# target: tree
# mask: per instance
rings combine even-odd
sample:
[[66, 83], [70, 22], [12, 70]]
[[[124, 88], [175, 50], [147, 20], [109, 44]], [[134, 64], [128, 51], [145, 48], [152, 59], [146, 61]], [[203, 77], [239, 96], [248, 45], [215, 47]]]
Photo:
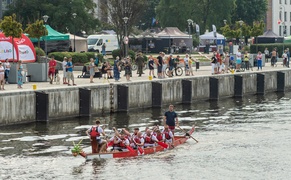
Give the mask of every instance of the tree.
[[[6, 37], [12, 37], [12, 47], [13, 61], [14, 63], [14, 38], [20, 38], [22, 35], [23, 30], [22, 29], [22, 25], [16, 21], [16, 15], [14, 14], [11, 16], [6, 16], [5, 15], [4, 20], [1, 21], [0, 26], [0, 30], [1, 28]], [[18, 57], [17, 60], [18, 62]]]
[[[109, 17], [109, 21], [113, 23], [112, 24], [117, 35], [119, 45], [123, 50], [125, 46], [122, 42], [121, 44], [122, 41], [125, 36], [125, 28], [127, 28], [128, 35], [132, 32], [132, 28], [138, 21], [143, 11], [147, 6], [147, 1], [141, 0], [108, 0], [106, 1], [101, 1], [101, 10], [102, 8], [104, 15], [105, 13]], [[128, 17], [128, 20], [126, 24], [123, 19], [124, 17]]]
[[37, 21], [31, 24], [28, 24], [26, 29], [25, 30], [26, 33], [28, 33], [30, 38], [37, 38], [38, 40], [38, 48], [40, 48], [40, 39], [42, 36], [46, 36], [48, 33], [48, 32], [45, 26], [44, 25], [43, 20], [35, 20]]
[[[101, 24], [98, 19], [94, 18], [94, 9], [97, 5], [91, 0], [18, 0], [13, 3], [9, 8], [9, 10], [4, 14], [9, 15], [14, 13], [16, 14], [20, 23], [24, 26], [33, 22], [39, 19], [42, 19], [43, 15], [49, 15], [49, 23], [52, 27], [58, 31], [63, 32], [72, 32], [70, 33], [82, 31], [91, 32], [95, 30], [97, 24]], [[72, 15], [74, 12], [78, 16], [74, 19]]]
[[248, 24], [252, 24], [255, 21], [260, 21], [264, 19], [268, 6], [268, 1], [266, 0], [253, 0], [255, 1], [247, 0], [236, 0], [236, 7], [234, 11], [233, 12], [232, 20], [233, 22], [235, 21], [242, 20], [246, 23]]
[[185, 0], [181, 1], [171, 0], [161, 0], [158, 6], [156, 11], [159, 22], [162, 27], [169, 27], [173, 26], [177, 27], [182, 30], [186, 30], [188, 26], [187, 19], [191, 19], [200, 26], [200, 31], [203, 32], [208, 29], [214, 24], [219, 27], [223, 25], [223, 19], [230, 20], [231, 18], [231, 11], [235, 6], [234, 0]]

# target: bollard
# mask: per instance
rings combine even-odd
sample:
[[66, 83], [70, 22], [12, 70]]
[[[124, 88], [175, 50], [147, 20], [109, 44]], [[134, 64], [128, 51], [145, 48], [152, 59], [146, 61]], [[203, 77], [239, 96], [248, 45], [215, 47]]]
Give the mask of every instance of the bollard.
[[37, 85], [35, 84], [32, 85], [33, 90], [36, 90], [37, 89]]

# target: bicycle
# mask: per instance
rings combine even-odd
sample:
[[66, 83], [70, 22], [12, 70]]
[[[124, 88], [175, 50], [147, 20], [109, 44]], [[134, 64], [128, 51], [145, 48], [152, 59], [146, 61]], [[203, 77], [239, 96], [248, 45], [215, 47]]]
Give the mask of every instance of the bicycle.
[[[132, 64], [132, 69], [133, 71], [137, 70], [137, 65], [136, 64]], [[146, 70], [147, 68], [147, 63], [144, 63], [143, 70]]]
[[169, 68], [168, 66], [165, 70], [165, 74], [169, 77], [171, 77], [175, 74], [173, 73], [174, 71], [176, 76], [181, 76], [183, 73], [183, 69], [181, 67], [177, 66], [173, 68], [172, 73], [171, 72], [169, 69]]

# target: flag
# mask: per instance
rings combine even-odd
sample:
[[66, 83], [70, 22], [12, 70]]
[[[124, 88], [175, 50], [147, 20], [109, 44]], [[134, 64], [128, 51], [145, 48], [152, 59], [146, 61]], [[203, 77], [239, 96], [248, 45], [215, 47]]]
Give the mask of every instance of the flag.
[[279, 26], [281, 24], [281, 20], [279, 18], [277, 22]]
[[152, 21], [152, 27], [156, 22], [156, 20], [153, 16]]
[[212, 25], [213, 32], [215, 39], [217, 37], [216, 30], [216, 26], [214, 25]]
[[200, 33], [200, 28], [198, 24], [196, 24], [196, 33]]

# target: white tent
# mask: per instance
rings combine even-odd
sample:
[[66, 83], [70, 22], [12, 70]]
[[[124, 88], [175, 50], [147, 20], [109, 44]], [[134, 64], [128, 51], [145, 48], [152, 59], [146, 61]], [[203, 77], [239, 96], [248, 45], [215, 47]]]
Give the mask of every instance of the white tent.
[[[76, 53], [77, 52], [81, 52], [82, 51], [87, 52], [88, 47], [87, 44], [87, 38], [84, 38], [79, 36], [75, 36]], [[74, 35], [72, 34], [66, 33], [69, 34], [70, 43], [72, 47], [73, 50], [74, 48]]]
[[222, 35], [218, 33], [216, 33], [216, 36], [218, 37], [214, 37], [214, 35], [213, 31], [211, 32], [209, 32], [199, 36], [200, 39], [203, 40], [211, 40], [220, 39], [224, 39], [226, 38]]

